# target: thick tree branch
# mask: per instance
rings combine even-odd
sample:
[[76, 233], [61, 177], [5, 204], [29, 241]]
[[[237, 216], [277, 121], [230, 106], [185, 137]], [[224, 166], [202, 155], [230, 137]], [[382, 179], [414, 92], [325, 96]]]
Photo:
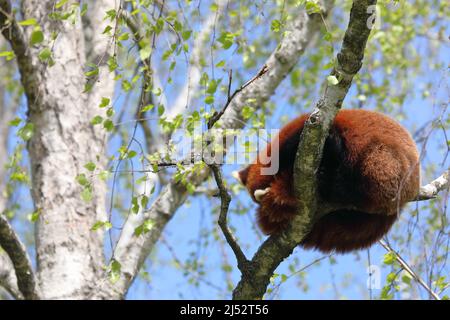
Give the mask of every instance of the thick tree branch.
[[327, 82], [322, 96], [305, 125], [298, 148], [294, 168], [294, 177], [295, 191], [298, 196], [299, 210], [288, 229], [277, 235], [271, 237], [263, 243], [254, 256], [247, 269], [242, 270], [242, 278], [233, 293], [233, 299], [261, 299], [266, 290], [267, 286], [274, 271], [283, 260], [290, 255], [295, 247], [300, 244], [312, 225], [316, 213], [319, 208], [316, 175], [320, 162], [324, 143], [334, 118], [339, 110], [352, 82], [353, 77], [359, 70], [362, 64], [365, 46], [371, 30], [367, 27], [370, 16], [368, 12], [369, 6], [376, 4], [376, 0], [355, 0], [351, 9], [349, 24], [345, 34], [341, 51], [337, 54], [337, 65], [330, 75], [336, 77], [340, 82], [335, 85]]
[[[116, 0], [97, 0], [89, 3], [89, 8], [83, 19], [86, 58], [88, 62], [98, 65], [98, 73], [93, 86], [87, 97], [87, 109], [89, 120], [99, 115], [107, 119], [107, 108], [97, 108], [103, 98], [108, 98], [113, 102], [115, 81], [114, 82], [115, 73], [110, 71], [107, 63], [109, 58], [114, 55], [115, 44], [112, 37], [102, 33], [109, 24], [109, 20], [105, 18], [106, 12], [112, 9], [117, 10], [116, 5]], [[104, 153], [107, 137], [107, 132], [100, 126], [91, 126], [93, 132], [92, 136], [100, 147], [99, 153]], [[94, 195], [98, 203], [106, 203], [106, 198], [107, 190], [105, 183], [97, 183], [97, 191]], [[107, 221], [107, 215], [105, 210], [97, 210], [95, 218], [99, 221]], [[100, 169], [105, 169], [107, 165], [107, 161], [106, 157], [100, 157], [97, 166]], [[97, 231], [99, 238], [102, 238], [101, 231]]]
[[13, 298], [18, 300], [24, 298], [18, 287], [17, 282], [17, 276], [16, 278], [14, 267], [11, 262], [8, 256], [4, 253], [0, 247], [0, 287], [3, 287]]
[[[186, 187], [172, 179], [161, 191], [153, 204], [144, 214], [141, 221], [147, 220], [152, 222], [150, 230], [146, 233], [138, 237], [133, 236], [134, 229], [132, 223], [126, 223], [116, 247], [115, 254], [115, 259], [120, 262], [121, 266], [122, 277], [113, 285], [108, 281], [104, 281], [98, 293], [98, 298], [122, 298], [126, 293], [131, 283], [160, 236], [163, 230], [176, 211], [184, 202], [188, 195]], [[302, 54], [318, 33], [323, 22], [319, 14], [309, 15], [302, 10], [293, 21], [281, 43], [264, 64], [269, 67], [269, 72], [241, 91], [231, 102], [221, 119], [221, 128], [242, 128], [245, 122], [241, 114], [242, 109], [247, 105], [249, 99], [254, 99], [257, 108], [271, 97], [277, 87], [295, 65]], [[210, 176], [209, 170], [204, 170], [190, 177], [190, 182], [198, 186]], [[325, 17], [335, 1], [324, 1], [324, 10], [322, 14]]]
[[440, 176], [439, 177], [428, 184], [421, 187], [420, 190], [419, 194], [416, 200], [419, 201], [425, 200], [429, 200], [437, 197], [437, 196], [440, 192], [449, 188], [450, 182], [450, 169], [449, 169]]
[[4, 215], [0, 214], [0, 245], [8, 255], [13, 265], [17, 279], [17, 284], [20, 291], [23, 295], [25, 299], [39, 299], [39, 295], [35, 277], [30, 260], [26, 251], [26, 249], [15, 232], [7, 219]]
[[10, 42], [13, 49], [16, 55], [20, 59], [25, 57], [27, 52], [28, 44], [25, 36], [22, 29], [17, 23], [13, 15], [12, 11], [11, 2], [8, 0], [0, 0], [0, 30], [4, 37]]

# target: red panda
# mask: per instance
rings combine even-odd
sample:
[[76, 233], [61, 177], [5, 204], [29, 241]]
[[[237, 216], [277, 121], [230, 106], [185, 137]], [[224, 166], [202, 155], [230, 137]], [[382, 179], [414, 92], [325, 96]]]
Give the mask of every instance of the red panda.
[[[338, 204], [345, 208], [355, 208], [334, 211], [318, 219], [302, 242], [301, 246], [327, 252], [333, 251], [343, 253], [369, 247], [387, 233], [397, 218], [401, 208], [417, 196], [420, 186], [420, 173], [419, 156], [415, 143], [406, 129], [392, 119], [380, 113], [364, 110], [340, 110], [337, 115], [325, 143], [321, 163], [317, 175], [320, 200], [326, 203]], [[257, 215], [259, 225], [263, 232], [270, 235], [281, 231], [288, 225], [296, 213], [297, 207], [293, 184], [293, 166], [301, 132], [309, 115], [304, 114], [284, 126], [279, 133], [279, 169], [275, 175], [261, 175], [260, 169], [270, 164], [263, 165], [259, 155], [254, 163], [238, 172], [237, 178], [245, 185], [253, 200], [259, 204]], [[264, 153], [271, 157], [270, 143]]]

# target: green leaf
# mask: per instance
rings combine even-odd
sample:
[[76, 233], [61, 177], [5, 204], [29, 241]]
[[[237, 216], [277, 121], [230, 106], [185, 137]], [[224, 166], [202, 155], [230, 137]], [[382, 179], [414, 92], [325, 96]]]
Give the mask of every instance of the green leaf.
[[85, 71], [85, 76], [87, 77], [91, 77], [95, 76], [99, 74], [99, 70], [98, 66], [94, 65], [91, 65], [89, 66], [93, 68], [92, 69], [86, 72]]
[[221, 43], [223, 48], [226, 49], [230, 48], [232, 46], [234, 42], [235, 34], [228, 32], [222, 32], [218, 39], [216, 40], [220, 43]]
[[386, 281], [389, 283], [391, 283], [395, 281], [397, 276], [397, 274], [393, 272], [391, 274], [390, 272], [387, 276]]
[[225, 66], [225, 61], [224, 60], [220, 60], [222, 61], [218, 62], [215, 66], [219, 68]]
[[108, 17], [111, 21], [115, 20], [117, 14], [115, 9], [111, 9], [107, 11], [106, 12], [106, 17]]
[[328, 42], [332, 41], [333, 38], [331, 33], [327, 32], [326, 32], [323, 38], [324, 40]]
[[112, 224], [108, 221], [98, 221], [92, 226], [91, 230], [94, 231], [96, 231], [100, 229], [101, 228], [105, 228], [103, 229], [108, 230], [112, 228]]
[[41, 211], [39, 208], [38, 210], [37, 210], [31, 214], [30, 219], [30, 221], [34, 223], [35, 222], [37, 221], [40, 215]]
[[110, 119], [114, 114], [114, 109], [111, 107], [112, 108], [108, 108], [106, 112], [106, 114]]
[[211, 80], [208, 85], [208, 87], [206, 91], [209, 94], [214, 94], [216, 91], [218, 85], [218, 81], [214, 80]]
[[103, 31], [102, 34], [110, 34], [110, 32], [112, 29], [113, 28], [109, 25], [107, 25]]
[[10, 176], [10, 180], [12, 181], [16, 181], [22, 183], [27, 183], [28, 181], [28, 177], [26, 173], [25, 172], [17, 171], [15, 172], [13, 172]]
[[313, 0], [311, 0], [306, 2], [306, 9], [308, 14], [317, 13], [321, 12], [319, 4], [315, 1]]
[[161, 116], [164, 114], [165, 109], [163, 104], [159, 104], [158, 107], [158, 115]]
[[33, 31], [30, 38], [30, 45], [32, 46], [40, 43], [43, 42], [44, 38], [44, 34], [43, 33], [40, 29], [37, 29]]
[[120, 278], [121, 272], [121, 265], [117, 260], [113, 260], [110, 266], [110, 273], [109, 271], [110, 280], [113, 284], [117, 282]]
[[194, 194], [195, 190], [195, 185], [191, 183], [187, 183], [186, 186], [186, 188], [189, 194], [192, 194], [190, 195]]
[[103, 108], [109, 105], [110, 101], [110, 99], [106, 97], [102, 97], [101, 100], [101, 102], [99, 106], [101, 108]]
[[37, 23], [36, 19], [32, 18], [30, 19], [29, 19], [18, 22], [19, 25], [24, 26], [32, 26], [37, 25]]
[[99, 174], [99, 176], [98, 174], [99, 178], [103, 181], [106, 181], [108, 178], [110, 174], [110, 172], [106, 170], [102, 170]]
[[167, 50], [163, 53], [162, 58], [163, 61], [167, 60], [172, 54], [174, 52], [171, 50]]
[[152, 52], [152, 48], [150, 44], [147, 44], [139, 50], [139, 54], [142, 61], [143, 61], [149, 58]]
[[89, 162], [84, 166], [88, 171], [92, 171], [91, 172], [95, 170], [96, 166], [93, 162]]
[[103, 122], [103, 117], [99, 115], [96, 116], [91, 120], [91, 124], [95, 125], [99, 124]]
[[30, 140], [34, 133], [34, 124], [30, 123], [27, 123], [26, 125], [19, 130], [18, 135], [25, 141], [26, 141]]
[[185, 39], [185, 41], [189, 39], [192, 33], [192, 31], [190, 30], [186, 30], [182, 32], [182, 37], [184, 41]]
[[160, 19], [157, 19], [156, 23], [153, 28], [156, 33], [157, 34], [158, 34], [162, 31], [164, 26], [164, 22], [163, 18], [158, 18]]
[[383, 263], [387, 265], [392, 265], [396, 260], [396, 254], [393, 252], [389, 252], [385, 254], [384, 257]]
[[253, 116], [255, 113], [255, 109], [253, 107], [249, 106], [244, 106], [242, 110], [242, 115], [246, 120]]
[[114, 129], [114, 125], [112, 121], [109, 119], [108, 119], [103, 122], [103, 127], [108, 131], [112, 131]]
[[132, 200], [132, 211], [135, 215], [136, 214], [138, 213], [140, 208], [137, 197], [133, 197]]
[[91, 226], [91, 231], [96, 231], [102, 227], [103, 227], [104, 223], [103, 221], [97, 221], [97, 223], [96, 221], [92, 227]]
[[206, 96], [204, 100], [204, 101], [206, 104], [210, 104], [214, 103], [214, 96], [210, 95], [208, 96]]
[[130, 159], [136, 156], [137, 154], [137, 152], [133, 150], [130, 150], [127, 155], [127, 158]]
[[0, 52], [0, 57], [5, 57], [7, 61], [9, 61], [13, 59], [14, 59], [15, 55], [13, 51], [2, 51], [4, 52]]
[[329, 62], [322, 67], [324, 70], [332, 68], [334, 65], [334, 61], [331, 61]]
[[38, 56], [41, 61], [44, 62], [48, 61], [51, 57], [52, 53], [50, 49], [49, 48], [45, 48], [41, 50]]
[[81, 198], [82, 196], [83, 201], [88, 202], [90, 202], [92, 200], [93, 196], [92, 191], [90, 187], [86, 187], [88, 188], [84, 188], [81, 193]]
[[145, 209], [149, 201], [149, 198], [145, 195], [143, 195], [141, 199], [141, 206], [144, 210]]
[[76, 176], [76, 181], [82, 186], [88, 186], [90, 184], [89, 181], [84, 173], [80, 174]]
[[20, 124], [22, 120], [20, 118], [16, 117], [16, 118], [10, 121], [9, 120], [9, 125], [12, 126], [16, 127]]
[[152, 229], [155, 224], [153, 220], [147, 219], [141, 225], [136, 228], [134, 232], [135, 236], [139, 236], [148, 232]]
[[82, 17], [87, 13], [88, 7], [87, 3], [83, 3], [82, 8], [81, 6], [80, 16]]
[[154, 106], [153, 104], [150, 104], [145, 106], [141, 109], [142, 114], [144, 112], [146, 112], [151, 110], [155, 107]]
[[119, 41], [124, 41], [129, 39], [129, 34], [130, 33], [126, 32], [122, 34], [116, 39]]
[[60, 8], [69, 1], [67, 0], [62, 0], [60, 1], [55, 4], [55, 8], [58, 9]]
[[405, 272], [404, 272], [401, 278], [402, 282], [403, 282], [408, 285], [411, 285], [412, 276], [409, 273]]
[[122, 83], [122, 89], [126, 92], [130, 91], [132, 88], [132, 84], [127, 80], [123, 80]]
[[113, 56], [112, 56], [108, 59], [108, 63], [109, 71], [111, 72], [115, 71], [118, 67], [118, 65], [115, 57]]
[[271, 30], [274, 32], [280, 32], [282, 24], [279, 20], [273, 20], [271, 24]]

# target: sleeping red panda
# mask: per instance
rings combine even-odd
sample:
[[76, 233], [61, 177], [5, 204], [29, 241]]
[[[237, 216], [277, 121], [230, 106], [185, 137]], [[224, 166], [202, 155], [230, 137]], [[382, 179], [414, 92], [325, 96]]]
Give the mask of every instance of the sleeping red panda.
[[[397, 218], [401, 208], [417, 196], [420, 185], [420, 174], [419, 155], [415, 144], [408, 131], [392, 119], [380, 113], [364, 110], [340, 110], [336, 116], [328, 137], [325, 142], [321, 164], [317, 176], [320, 201], [351, 207], [356, 210], [338, 210], [321, 217], [314, 225], [301, 244], [304, 248], [314, 248], [324, 252], [336, 251], [342, 253], [369, 247], [387, 233]], [[293, 187], [293, 165], [301, 132], [309, 114], [305, 114], [295, 119], [282, 128], [279, 133], [279, 169], [275, 175], [260, 175], [260, 169], [271, 164], [263, 165], [259, 155], [254, 163], [239, 172], [236, 176], [246, 187], [254, 201], [260, 204], [257, 213], [259, 225], [263, 232], [270, 235], [281, 231], [288, 225], [296, 212], [296, 199]], [[271, 155], [271, 143], [264, 153]]]

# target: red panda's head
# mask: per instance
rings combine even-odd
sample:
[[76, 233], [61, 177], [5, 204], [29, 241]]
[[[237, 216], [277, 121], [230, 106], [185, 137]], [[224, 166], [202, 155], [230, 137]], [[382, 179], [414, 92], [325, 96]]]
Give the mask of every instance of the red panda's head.
[[239, 171], [234, 171], [232, 172], [232, 176], [238, 180], [242, 185], [246, 186], [249, 172], [250, 168], [250, 166], [247, 166], [246, 168]]

